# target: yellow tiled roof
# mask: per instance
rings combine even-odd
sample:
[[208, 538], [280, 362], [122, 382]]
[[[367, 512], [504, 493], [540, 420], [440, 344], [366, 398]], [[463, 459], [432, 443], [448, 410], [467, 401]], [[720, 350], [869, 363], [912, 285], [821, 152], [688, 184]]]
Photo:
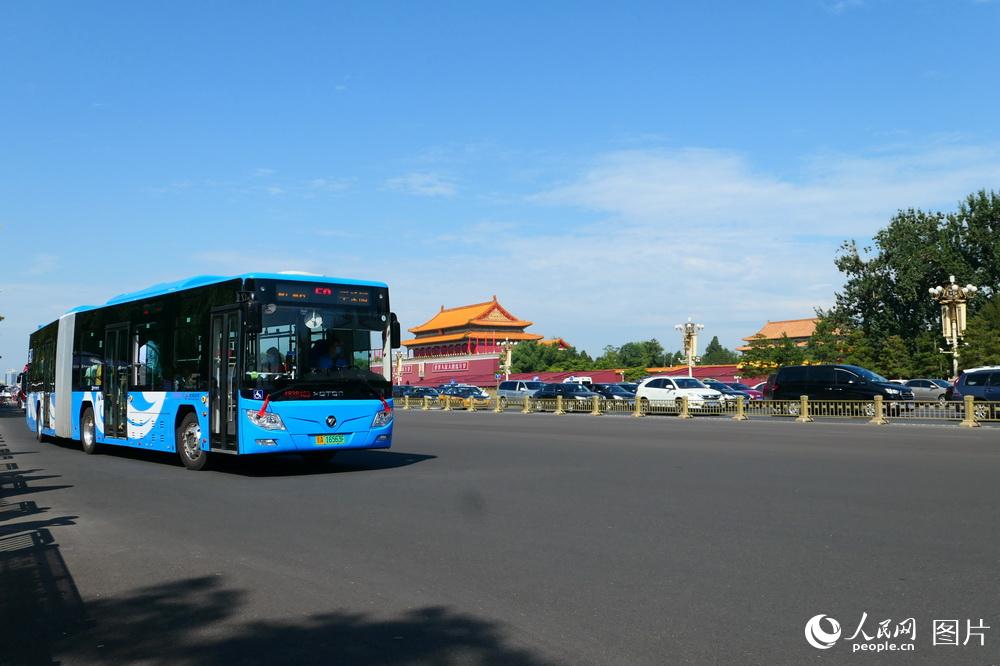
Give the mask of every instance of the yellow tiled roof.
[[418, 326], [408, 329], [411, 333], [416, 333], [453, 328], [471, 325], [480, 325], [523, 328], [532, 325], [530, 321], [518, 320], [499, 304], [494, 296], [491, 301], [445, 309], [443, 305], [441, 309], [432, 319]]
[[468, 339], [480, 340], [495, 339], [499, 341], [506, 339], [517, 341], [529, 341], [538, 340], [543, 336], [535, 334], [522, 332], [508, 332], [498, 333], [494, 336], [489, 332], [484, 332], [479, 333], [475, 332], [463, 332], [448, 334], [415, 338], [403, 341], [402, 344], [406, 346], [418, 346], [428, 344], [433, 344], [462, 341]]
[[786, 335], [790, 338], [812, 337], [819, 319], [815, 318], [809, 318], [768, 322], [755, 334], [749, 337], [742, 338], [748, 342], [760, 336], [768, 340], [775, 340], [780, 339], [782, 335]]

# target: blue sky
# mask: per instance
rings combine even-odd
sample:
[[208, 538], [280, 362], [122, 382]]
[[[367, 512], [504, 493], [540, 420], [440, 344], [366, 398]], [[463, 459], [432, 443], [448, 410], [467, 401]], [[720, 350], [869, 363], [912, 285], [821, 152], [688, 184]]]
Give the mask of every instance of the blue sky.
[[126, 3], [0, 3], [0, 241], [6, 270], [0, 278], [0, 370], [23, 361], [27, 333], [67, 309], [160, 281], [194, 274], [290, 269], [389, 281], [403, 327], [419, 324], [438, 308], [498, 297], [513, 313], [536, 322], [536, 332], [561, 336], [588, 350], [654, 336], [676, 349], [674, 324], [692, 316], [730, 347], [769, 319], [804, 317], [830, 303], [841, 281], [831, 261], [843, 238], [867, 238], [899, 208], [949, 209], [974, 189], [1000, 187], [998, 1], [790, 0], [786, 2], [621, 3]]

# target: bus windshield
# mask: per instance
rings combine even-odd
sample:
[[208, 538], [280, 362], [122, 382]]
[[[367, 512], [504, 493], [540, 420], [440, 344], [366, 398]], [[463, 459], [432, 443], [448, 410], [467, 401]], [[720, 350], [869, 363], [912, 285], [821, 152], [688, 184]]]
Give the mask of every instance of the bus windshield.
[[387, 397], [391, 389], [389, 381], [382, 375], [384, 317], [367, 309], [327, 306], [267, 304], [262, 307], [261, 328], [249, 337], [245, 359], [244, 388], [262, 390], [276, 399], [285, 394], [296, 399], [355, 399]]

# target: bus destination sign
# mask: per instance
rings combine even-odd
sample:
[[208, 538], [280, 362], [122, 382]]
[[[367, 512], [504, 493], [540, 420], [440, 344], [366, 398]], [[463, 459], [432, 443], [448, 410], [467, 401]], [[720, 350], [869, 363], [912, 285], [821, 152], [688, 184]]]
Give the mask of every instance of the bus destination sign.
[[366, 289], [355, 287], [342, 287], [304, 283], [280, 283], [275, 285], [275, 296], [277, 300], [289, 302], [329, 303], [341, 305], [358, 306], [367, 306], [371, 304], [371, 292]]

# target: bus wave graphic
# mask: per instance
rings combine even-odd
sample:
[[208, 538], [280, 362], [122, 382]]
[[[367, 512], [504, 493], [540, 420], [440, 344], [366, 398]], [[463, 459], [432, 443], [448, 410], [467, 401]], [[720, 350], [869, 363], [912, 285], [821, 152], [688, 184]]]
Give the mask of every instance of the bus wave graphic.
[[[162, 409], [166, 393], [132, 393], [133, 399], [129, 404], [127, 411], [127, 418], [129, 426], [133, 429], [130, 433], [130, 437], [143, 438], [152, 430], [156, 418]], [[153, 395], [154, 399], [150, 401], [147, 395]]]
[[[816, 649], [824, 650], [832, 647], [841, 636], [841, 626], [837, 620], [824, 614], [820, 614], [813, 617], [806, 623], [804, 632], [807, 642]], [[827, 632], [823, 627], [822, 623], [825, 618], [829, 624], [831, 631]]]

